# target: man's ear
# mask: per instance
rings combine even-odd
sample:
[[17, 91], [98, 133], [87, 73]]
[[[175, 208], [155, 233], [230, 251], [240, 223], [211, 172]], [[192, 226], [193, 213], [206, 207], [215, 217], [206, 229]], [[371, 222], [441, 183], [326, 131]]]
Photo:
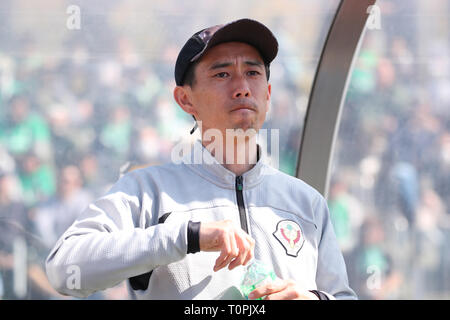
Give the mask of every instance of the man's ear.
[[190, 88], [186, 86], [176, 86], [173, 93], [174, 97], [175, 100], [178, 104], [185, 112], [194, 116], [198, 115], [197, 114], [192, 102]]
[[268, 86], [267, 95], [266, 114], [269, 110], [271, 98], [271, 85], [269, 82]]

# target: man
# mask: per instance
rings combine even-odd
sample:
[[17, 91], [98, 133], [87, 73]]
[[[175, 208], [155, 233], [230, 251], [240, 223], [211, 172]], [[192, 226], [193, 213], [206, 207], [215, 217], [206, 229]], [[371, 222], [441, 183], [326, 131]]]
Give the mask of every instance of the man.
[[[90, 205], [81, 218], [73, 224], [59, 240], [47, 258], [47, 272], [50, 280], [60, 293], [85, 296], [127, 280], [131, 292], [136, 298], [159, 299], [199, 299], [242, 298], [238, 289], [247, 263], [255, 258], [273, 267], [279, 281], [255, 289], [248, 298], [255, 299], [264, 296], [268, 299], [316, 299], [355, 298], [354, 292], [349, 288], [344, 261], [338, 247], [329, 217], [326, 201], [319, 193], [298, 179], [282, 173], [268, 165], [265, 156], [253, 141], [253, 135], [244, 132], [257, 132], [263, 124], [270, 102], [269, 65], [277, 54], [278, 44], [274, 36], [264, 25], [250, 19], [242, 19], [228, 24], [211, 27], [194, 34], [180, 51], [175, 68], [176, 87], [173, 96], [181, 108], [201, 123], [201, 140], [194, 145], [193, 152], [184, 156], [180, 164], [171, 163], [132, 171], [120, 179], [105, 196]], [[79, 281], [67, 286], [68, 278], [76, 275], [66, 271], [79, 269]], [[215, 133], [214, 144], [211, 140], [211, 130]], [[231, 140], [226, 138], [231, 133], [235, 134]]]

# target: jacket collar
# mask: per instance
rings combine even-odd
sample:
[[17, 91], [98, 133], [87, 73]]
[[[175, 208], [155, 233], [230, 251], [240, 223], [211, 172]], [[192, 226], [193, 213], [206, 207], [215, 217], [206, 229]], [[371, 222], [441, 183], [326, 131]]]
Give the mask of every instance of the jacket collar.
[[[190, 152], [184, 156], [182, 162], [195, 172], [211, 182], [222, 187], [230, 189], [234, 189], [237, 175], [220, 164], [217, 160], [202, 144], [200, 140], [196, 140], [191, 146]], [[253, 168], [242, 174], [244, 189], [251, 188], [262, 182], [265, 174], [266, 174], [271, 170], [267, 163], [267, 158], [259, 145], [257, 145], [259, 158]]]

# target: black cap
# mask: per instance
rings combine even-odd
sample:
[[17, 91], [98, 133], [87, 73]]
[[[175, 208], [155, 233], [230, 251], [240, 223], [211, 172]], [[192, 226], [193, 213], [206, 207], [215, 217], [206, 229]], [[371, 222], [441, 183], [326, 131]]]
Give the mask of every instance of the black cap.
[[261, 55], [266, 65], [270, 65], [271, 61], [276, 57], [278, 50], [278, 43], [272, 32], [264, 25], [257, 21], [249, 19], [241, 19], [226, 24], [218, 25], [204, 29], [194, 34], [186, 43], [181, 50], [178, 56], [175, 67], [175, 79], [177, 85], [183, 85], [184, 77], [186, 72], [190, 65], [201, 57], [212, 47], [221, 43], [228, 42], [244, 42], [256, 48]]

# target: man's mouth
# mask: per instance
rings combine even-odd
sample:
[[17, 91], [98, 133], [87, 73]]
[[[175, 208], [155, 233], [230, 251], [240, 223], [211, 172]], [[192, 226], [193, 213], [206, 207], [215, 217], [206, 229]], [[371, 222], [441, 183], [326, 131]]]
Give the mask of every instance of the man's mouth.
[[240, 105], [238, 106], [237, 106], [233, 108], [232, 108], [231, 112], [237, 111], [240, 110], [247, 110], [256, 111], [256, 108], [252, 107], [254, 106], [246, 105]]

